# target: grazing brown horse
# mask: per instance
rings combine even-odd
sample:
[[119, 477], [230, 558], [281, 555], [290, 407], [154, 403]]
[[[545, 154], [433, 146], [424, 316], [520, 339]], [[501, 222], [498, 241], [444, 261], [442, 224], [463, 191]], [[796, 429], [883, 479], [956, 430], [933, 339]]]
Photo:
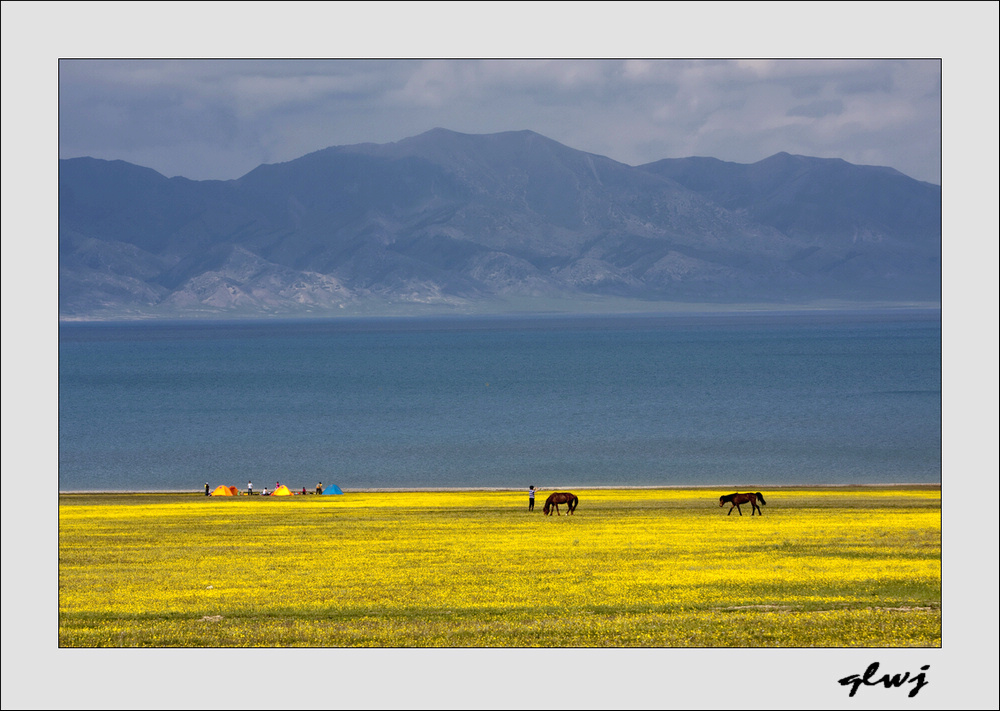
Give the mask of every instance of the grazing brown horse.
[[543, 508], [543, 513], [549, 516], [553, 507], [558, 515], [561, 515], [559, 511], [559, 504], [567, 504], [568, 514], [573, 514], [578, 504], [578, 497], [572, 493], [566, 492], [556, 492], [548, 496]]
[[741, 516], [740, 504], [750, 503], [752, 506], [751, 517], [756, 510], [762, 516], [762, 512], [757, 503], [758, 501], [762, 504], [767, 504], [760, 492], [754, 493], [735, 493], [728, 495], [720, 496], [720, 508], [726, 503], [730, 503], [732, 505], [727, 515], [735, 508]]

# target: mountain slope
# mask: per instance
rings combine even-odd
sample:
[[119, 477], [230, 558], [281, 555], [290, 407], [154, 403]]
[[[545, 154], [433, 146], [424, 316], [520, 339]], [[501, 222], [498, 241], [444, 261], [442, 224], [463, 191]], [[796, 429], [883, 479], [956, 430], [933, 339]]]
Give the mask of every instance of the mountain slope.
[[189, 181], [118, 161], [60, 160], [60, 315], [67, 318], [375, 312], [408, 303], [455, 310], [517, 297], [611, 296], [660, 301], [801, 303], [824, 299], [937, 302], [940, 285], [940, 189], [885, 169], [782, 154], [748, 166], [707, 159], [664, 160], [638, 168], [570, 148], [528, 130], [479, 136], [437, 129], [396, 143], [331, 147], [282, 164], [263, 165], [234, 181]]

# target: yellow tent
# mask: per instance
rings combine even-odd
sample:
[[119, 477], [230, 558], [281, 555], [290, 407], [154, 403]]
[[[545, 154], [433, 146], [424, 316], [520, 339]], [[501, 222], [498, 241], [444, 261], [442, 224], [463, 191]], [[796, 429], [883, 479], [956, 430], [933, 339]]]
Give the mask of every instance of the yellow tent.
[[234, 496], [238, 493], [235, 487], [228, 487], [223, 485], [219, 485], [211, 494], [211, 496]]
[[293, 494], [286, 485], [281, 485], [271, 493], [272, 496], [292, 496]]

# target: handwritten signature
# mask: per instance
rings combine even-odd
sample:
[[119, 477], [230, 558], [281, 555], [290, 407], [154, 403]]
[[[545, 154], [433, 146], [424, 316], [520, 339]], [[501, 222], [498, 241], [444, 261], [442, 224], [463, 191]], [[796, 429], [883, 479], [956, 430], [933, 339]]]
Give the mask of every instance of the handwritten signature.
[[928, 684], [925, 673], [931, 665], [923, 665], [919, 673], [911, 677], [909, 672], [891, 675], [885, 674], [880, 678], [874, 680], [879, 668], [879, 662], [873, 662], [866, 670], [863, 675], [853, 674], [839, 680], [839, 685], [852, 687], [848, 696], [853, 697], [861, 686], [877, 686], [881, 684], [886, 688], [900, 687], [907, 683], [915, 684], [909, 693], [908, 697], [915, 697], [919, 690]]

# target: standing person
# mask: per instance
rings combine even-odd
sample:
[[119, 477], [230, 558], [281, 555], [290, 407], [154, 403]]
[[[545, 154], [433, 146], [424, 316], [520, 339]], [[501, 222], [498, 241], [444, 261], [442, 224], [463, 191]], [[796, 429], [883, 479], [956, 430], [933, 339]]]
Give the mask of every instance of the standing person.
[[253, 488], [252, 481], [248, 481], [247, 492], [248, 496], [252, 496], [253, 494]]
[[209, 485], [206, 481], [205, 486], [205, 495], [208, 496], [209, 496]]
[[535, 488], [532, 484], [529, 488], [529, 503], [528, 510], [533, 512], [535, 500]]
[[315, 493], [318, 495], [322, 494], [323, 489], [322, 488], [322, 484], [320, 481], [317, 485]]

